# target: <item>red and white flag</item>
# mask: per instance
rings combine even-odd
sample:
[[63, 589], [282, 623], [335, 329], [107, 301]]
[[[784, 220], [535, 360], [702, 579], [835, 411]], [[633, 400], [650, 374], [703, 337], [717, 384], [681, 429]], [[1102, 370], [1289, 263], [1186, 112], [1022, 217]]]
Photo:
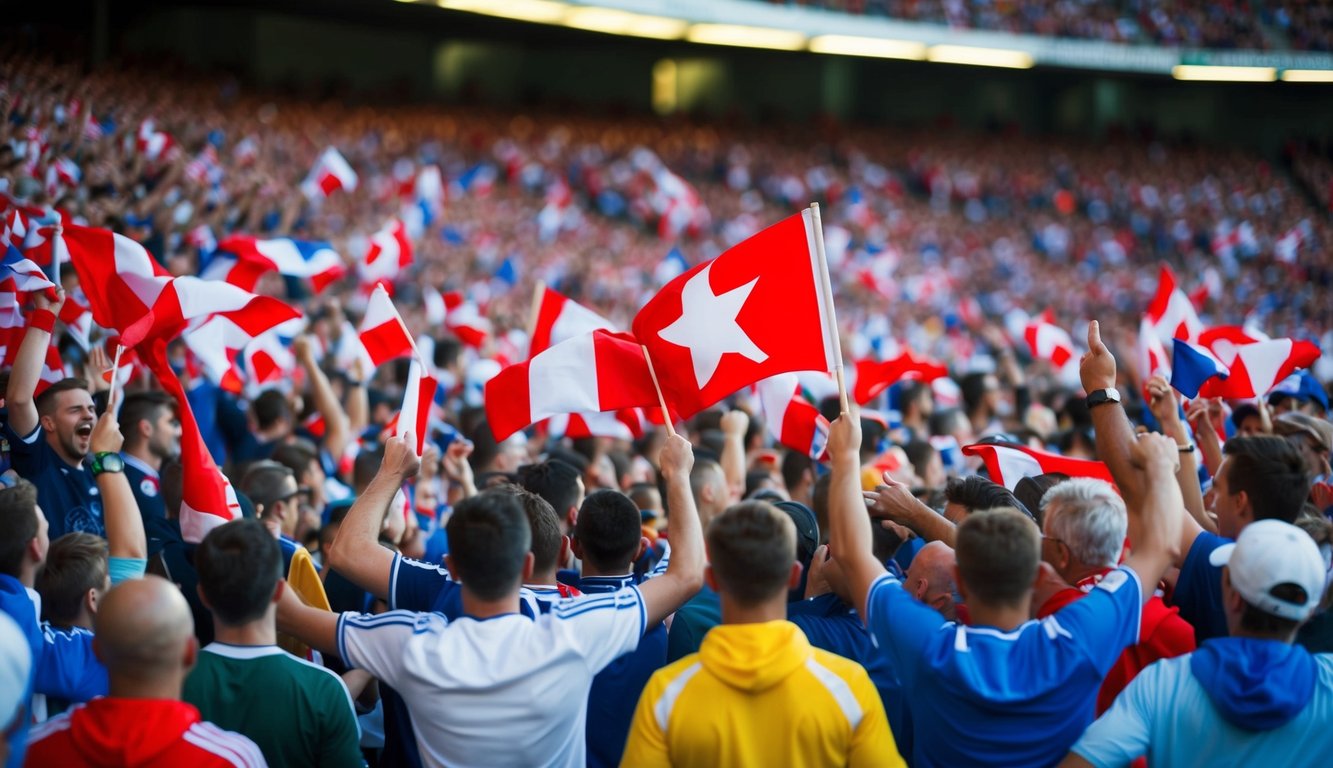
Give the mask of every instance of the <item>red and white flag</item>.
[[961, 448], [965, 455], [982, 457], [992, 481], [1012, 491], [1023, 477], [1031, 477], [1048, 473], [1058, 473], [1073, 477], [1089, 477], [1115, 483], [1109, 470], [1103, 462], [1077, 459], [1030, 448], [1018, 443], [975, 443]]
[[64, 364], [57, 346], [53, 343], [48, 346], [38, 381], [34, 389], [34, 396], [39, 396], [50, 386], [66, 378]]
[[393, 282], [404, 268], [411, 264], [413, 257], [413, 247], [404, 223], [399, 219], [393, 219], [382, 229], [371, 236], [369, 247], [360, 264], [359, 271], [363, 284], [371, 284], [382, 281]]
[[555, 439], [566, 437], [572, 439], [579, 439], [591, 437], [603, 437], [620, 440], [631, 441], [641, 438], [651, 423], [641, 408], [628, 408], [610, 412], [590, 412], [571, 414], [556, 414], [546, 421], [548, 435]]
[[433, 327], [442, 326], [446, 321], [448, 311], [446, 301], [437, 289], [429, 285], [425, 285], [422, 289], [422, 301], [427, 324]]
[[223, 239], [215, 248], [221, 254], [230, 254], [236, 257], [236, 263], [229, 268], [220, 256], [214, 259], [217, 269], [211, 266], [203, 277], [224, 280], [247, 290], [253, 290], [260, 276], [270, 271], [276, 271], [285, 276], [309, 279], [316, 294], [347, 272], [342, 257], [326, 242], [297, 240], [290, 238], [262, 239], [245, 235], [232, 235]]
[[1171, 339], [1180, 338], [1193, 342], [1197, 340], [1204, 327], [1198, 316], [1192, 303], [1184, 291], [1177, 287], [1174, 275], [1165, 264], [1160, 268], [1158, 289], [1147, 310], [1147, 318], [1163, 344], [1170, 343]]
[[1033, 319], [1025, 326], [1024, 337], [1034, 358], [1050, 362], [1057, 369], [1061, 369], [1075, 357], [1075, 349], [1071, 335], [1057, 324], [1052, 311], [1048, 309], [1039, 316]]
[[444, 293], [443, 298], [447, 309], [446, 328], [456, 335], [464, 344], [475, 349], [481, 348], [489, 337], [492, 329], [489, 319], [485, 317], [480, 307], [473, 301], [465, 299], [462, 294], [456, 291]]
[[302, 185], [303, 192], [310, 198], [328, 197], [340, 188], [351, 193], [358, 187], [358, 176], [343, 156], [333, 147], [328, 147], [320, 156]]
[[435, 395], [438, 385], [437, 380], [424, 372], [422, 363], [414, 360], [409, 368], [409, 375], [402, 405], [397, 418], [393, 434], [398, 437], [412, 431], [415, 441], [415, 449], [418, 456], [422, 455], [429, 430], [429, 423]]
[[633, 335], [647, 347], [668, 405], [684, 419], [746, 386], [783, 372], [832, 369], [836, 360], [820, 285], [820, 268], [814, 245], [814, 226], [808, 209], [750, 237], [709, 262], [701, 263], [670, 282], [642, 308], [633, 321]]
[[1310, 367], [1320, 356], [1320, 349], [1309, 341], [1281, 338], [1244, 345], [1236, 348], [1234, 359], [1229, 363], [1230, 374], [1225, 380], [1213, 378], [1204, 383], [1199, 393], [1201, 397], [1221, 397], [1229, 399], [1251, 399], [1264, 396], [1280, 382], [1295, 371]]
[[818, 460], [825, 458], [829, 434], [829, 422], [819, 412], [817, 408], [803, 397], [798, 378], [795, 373], [784, 373], [758, 382], [756, 388], [768, 430], [774, 439], [783, 446]]
[[1154, 376], [1161, 376], [1169, 381], [1172, 375], [1171, 360], [1150, 319], [1145, 317], [1141, 320], [1137, 344], [1138, 366], [1142, 385]]
[[172, 278], [140, 244], [128, 238], [104, 229], [67, 225], [62, 236], [71, 263], [76, 271], [97, 325], [122, 332], [148, 314]]
[[530, 342], [529, 356], [535, 355], [554, 345], [571, 338], [601, 329], [615, 330], [610, 321], [558, 292], [546, 287], [540, 299]]
[[146, 119], [141, 124], [136, 136], [136, 149], [150, 160], [156, 160], [160, 158], [174, 145], [174, 141], [170, 135], [164, 132], [157, 130], [153, 119]]
[[144, 316], [121, 331], [121, 343], [128, 348], [135, 348], [146, 339], [156, 337], [175, 339], [192, 323], [216, 315], [225, 316], [248, 334], [257, 336], [277, 326], [301, 317], [298, 310], [275, 298], [257, 295], [230, 284], [204, 280], [193, 276], [182, 276], [170, 280], [160, 293], [157, 300]]
[[863, 405], [871, 401], [884, 390], [900, 380], [911, 379], [929, 382], [948, 375], [947, 367], [941, 363], [929, 358], [916, 358], [911, 351], [906, 351], [891, 359], [881, 362], [868, 359], [855, 361], [855, 381], [852, 387], [852, 395], [856, 403]]
[[502, 440], [517, 431], [544, 419], [561, 414], [614, 411], [625, 408], [655, 406], [658, 400], [641, 347], [632, 336], [599, 330], [563, 342], [521, 363], [507, 367], [486, 383], [484, 402], [488, 420], [496, 440]]
[[1248, 345], [1271, 339], [1265, 334], [1254, 329], [1237, 326], [1214, 326], [1206, 329], [1199, 335], [1197, 343], [1205, 348], [1224, 365], [1229, 366], [1234, 362], [1239, 348]]
[[383, 286], [376, 286], [369, 301], [359, 329], [359, 338], [373, 366], [377, 367], [390, 360], [414, 354], [413, 342], [402, 320]]

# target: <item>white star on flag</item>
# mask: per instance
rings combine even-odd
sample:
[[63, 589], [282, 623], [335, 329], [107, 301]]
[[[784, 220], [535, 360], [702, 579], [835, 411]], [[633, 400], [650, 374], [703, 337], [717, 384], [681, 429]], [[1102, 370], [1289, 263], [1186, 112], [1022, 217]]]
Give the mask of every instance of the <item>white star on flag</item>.
[[758, 281], [758, 277], [746, 284], [719, 295], [714, 294], [709, 281], [711, 263], [688, 280], [681, 294], [682, 314], [677, 320], [659, 332], [660, 339], [689, 349], [697, 385], [702, 390], [712, 379], [724, 354], [730, 352], [738, 353], [756, 363], [763, 363], [769, 355], [758, 347], [739, 325], [736, 319]]

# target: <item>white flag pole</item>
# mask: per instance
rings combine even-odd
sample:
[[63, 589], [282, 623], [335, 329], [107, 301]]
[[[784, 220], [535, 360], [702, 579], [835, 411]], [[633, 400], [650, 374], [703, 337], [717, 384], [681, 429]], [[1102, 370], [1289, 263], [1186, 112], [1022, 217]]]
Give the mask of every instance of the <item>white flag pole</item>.
[[676, 435], [672, 422], [672, 418], [669, 411], [650, 355], [646, 345], [640, 345], [647, 363], [648, 370], [656, 391], [663, 414], [663, 419], [669, 435]]
[[810, 208], [816, 254], [819, 265], [819, 278], [824, 307], [824, 321], [827, 327], [827, 341], [832, 357], [831, 363], [838, 387], [840, 402], [840, 414], [849, 413], [849, 402], [846, 386], [839, 331], [834, 303], [829, 270], [825, 249], [819, 203], [812, 203]]

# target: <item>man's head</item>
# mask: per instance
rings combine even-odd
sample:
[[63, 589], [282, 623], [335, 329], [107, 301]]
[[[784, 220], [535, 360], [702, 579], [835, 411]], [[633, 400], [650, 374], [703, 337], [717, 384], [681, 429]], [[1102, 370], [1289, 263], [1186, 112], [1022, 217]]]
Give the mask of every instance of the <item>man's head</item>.
[[1091, 570], [1112, 567], [1119, 561], [1127, 534], [1128, 520], [1126, 508], [1122, 499], [1107, 482], [1089, 478], [1073, 478], [1053, 486], [1042, 498], [1044, 529], [1042, 556], [1067, 582], [1077, 580]]
[[954, 550], [938, 540], [927, 543], [915, 556], [905, 576], [904, 588], [917, 599], [941, 613], [948, 620], [955, 620], [957, 615], [955, 596], [957, 590], [955, 580], [956, 560]]
[[1289, 412], [1280, 415], [1273, 419], [1274, 432], [1290, 441], [1297, 449], [1305, 463], [1307, 471], [1311, 478], [1320, 477], [1328, 471], [1330, 452], [1333, 447], [1333, 425], [1322, 419], [1300, 412]]
[[1222, 574], [1223, 601], [1231, 635], [1274, 639], [1291, 642], [1297, 629], [1312, 615], [1322, 598], [1325, 587], [1325, 566], [1316, 544], [1303, 530], [1286, 522], [1268, 519], [1255, 521], [1242, 530], [1236, 542], [1217, 548], [1210, 556], [1210, 563], [1216, 566], [1225, 566]]
[[574, 534], [575, 553], [593, 570], [602, 575], [619, 575], [629, 573], [631, 565], [640, 552], [643, 541], [640, 512], [631, 499], [618, 491], [600, 490], [587, 496], [580, 508]]
[[66, 378], [51, 385], [38, 396], [35, 401], [41, 427], [45, 430], [48, 443], [69, 463], [79, 463], [89, 452], [92, 432], [97, 418], [92, 397], [84, 380], [75, 378]]
[[561, 460], [549, 459], [542, 462], [521, 467], [517, 471], [518, 484], [525, 489], [545, 499], [555, 511], [561, 522], [562, 532], [567, 534], [573, 528], [578, 509], [583, 500], [584, 486], [580, 471], [572, 465]]
[[955, 540], [959, 591], [969, 603], [979, 603], [990, 607], [1019, 608], [1027, 606], [1032, 594], [1040, 560], [1040, 532], [1030, 517], [1011, 507], [972, 512], [958, 527]]
[[285, 436], [292, 431], [294, 420], [294, 415], [290, 404], [283, 393], [275, 389], [268, 389], [261, 393], [251, 404], [250, 412], [255, 431], [269, 439], [273, 439]]
[[758, 606], [771, 601], [786, 601], [787, 591], [798, 585], [802, 570], [796, 562], [796, 532], [789, 517], [766, 502], [742, 502], [728, 508], [707, 525], [706, 546], [709, 563], [706, 576], [708, 583], [726, 598], [746, 607]]
[[790, 498], [797, 501], [810, 505], [813, 487], [816, 480], [815, 464], [807, 455], [799, 451], [789, 450], [784, 453], [781, 463], [781, 473], [784, 485]]
[[300, 490], [294, 474], [288, 467], [273, 461], [266, 460], [254, 463], [245, 473], [240, 484], [240, 490], [254, 503], [260, 520], [279, 526], [282, 533], [290, 536], [294, 534], [300, 511]]
[[720, 464], [712, 459], [696, 459], [690, 474], [691, 491], [702, 522], [705, 526], [726, 508], [729, 494], [727, 480]]
[[945, 487], [946, 506], [944, 511], [945, 517], [955, 524], [959, 524], [969, 514], [979, 511], [1007, 507], [1026, 512], [1025, 508], [1008, 489], [998, 484], [975, 475], [950, 478]]
[[33, 575], [45, 560], [49, 547], [48, 524], [37, 503], [37, 492], [35, 486], [21, 478], [13, 487], [0, 489], [0, 573], [22, 580]]
[[528, 521], [531, 533], [530, 550], [533, 556], [533, 583], [547, 585], [554, 584], [556, 572], [560, 564], [566, 560], [569, 546], [569, 539], [562, 533], [559, 519], [550, 504], [542, 497], [515, 485], [504, 485], [496, 488], [491, 492], [512, 494], [521, 504]]
[[963, 399], [968, 413], [973, 414], [979, 413], [987, 417], [991, 416], [996, 412], [1000, 395], [1000, 388], [998, 379], [993, 373], [973, 372], [963, 377], [959, 384]]
[[513, 494], [500, 492], [484, 492], [460, 502], [445, 527], [451, 549], [445, 560], [446, 566], [465, 591], [482, 600], [499, 600], [516, 591], [522, 581], [532, 574], [534, 561], [530, 552], [531, 530], [522, 505]]
[[94, 623], [94, 652], [107, 668], [111, 681], [110, 695], [115, 696], [124, 688], [135, 690], [146, 686], [182, 679], [194, 663], [197, 651], [192, 617], [188, 603], [175, 585], [157, 576], [149, 575], [143, 578], [127, 580], [114, 587], [105, 595]]
[[203, 603], [210, 609], [217, 624], [232, 627], [238, 627], [266, 618], [279, 594], [282, 564], [281, 550], [277, 541], [259, 521], [239, 518], [212, 529], [195, 550], [194, 562], [199, 578], [198, 587]]
[[108, 541], [95, 535], [81, 532], [71, 532], [51, 542], [44, 565], [36, 577], [35, 588], [42, 598], [42, 618], [61, 628], [80, 627], [91, 628], [90, 620], [97, 613], [99, 602], [110, 587]]
[[298, 439], [275, 447], [271, 459], [291, 469], [295, 476], [299, 485], [310, 489], [311, 496], [310, 504], [317, 511], [322, 511], [325, 503], [323, 489], [326, 476], [319, 459], [318, 450], [313, 443], [303, 439]]
[[174, 400], [163, 391], [134, 392], [126, 396], [120, 410], [119, 423], [124, 439], [125, 451], [132, 453], [147, 453], [160, 461], [177, 456], [180, 448], [181, 426], [176, 414]]
[[1219, 534], [1229, 538], [1236, 538], [1245, 526], [1257, 520], [1274, 519], [1289, 523], [1295, 519], [1311, 487], [1303, 458], [1291, 442], [1281, 437], [1256, 436], [1235, 438], [1224, 443], [1223, 460], [1214, 478], [1212, 509], [1218, 520]]

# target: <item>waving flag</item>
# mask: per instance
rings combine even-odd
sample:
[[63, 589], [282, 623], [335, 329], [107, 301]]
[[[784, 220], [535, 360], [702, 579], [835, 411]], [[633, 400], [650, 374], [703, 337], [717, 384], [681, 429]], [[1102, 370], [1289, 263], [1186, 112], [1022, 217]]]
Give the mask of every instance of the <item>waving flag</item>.
[[413, 256], [412, 246], [404, 223], [399, 219], [394, 219], [370, 238], [370, 244], [360, 266], [360, 273], [363, 283], [372, 284], [381, 281], [392, 281], [397, 278], [401, 271], [412, 262]]
[[817, 408], [803, 397], [797, 376], [793, 373], [784, 373], [758, 382], [756, 386], [768, 431], [777, 442], [784, 446], [817, 460], [825, 458], [828, 441], [829, 423], [819, 412]]
[[278, 325], [302, 317], [299, 311], [277, 299], [253, 294], [230, 284], [207, 281], [191, 276], [172, 278], [165, 286], [149, 311], [138, 320], [122, 330], [121, 343], [128, 348], [135, 348], [147, 338], [159, 337], [170, 340], [179, 336], [191, 322], [215, 315], [224, 315], [247, 333], [257, 336]]
[[320, 156], [302, 185], [303, 192], [310, 198], [328, 197], [340, 188], [350, 193], [358, 187], [358, 176], [343, 156], [333, 147], [328, 147]]
[[580, 439], [590, 437], [603, 437], [620, 440], [630, 441], [642, 438], [649, 420], [641, 408], [627, 408], [609, 412], [590, 412], [570, 414], [558, 414], [551, 417], [546, 421], [547, 431], [551, 438], [558, 439], [564, 437], [572, 439]]
[[1171, 386], [1188, 398], [1197, 398], [1200, 388], [1209, 380], [1214, 378], [1227, 379], [1230, 374], [1229, 369], [1204, 347], [1177, 339], [1173, 344], [1172, 363], [1170, 382]]
[[658, 400], [640, 344], [631, 336], [598, 330], [562, 342], [523, 362], [503, 369], [486, 383], [484, 403], [489, 423], [496, 440], [503, 440], [515, 432], [543, 419], [561, 414], [614, 411], [625, 408], [655, 406]]
[[414, 349], [413, 342], [402, 320], [383, 286], [377, 286], [372, 294], [359, 329], [360, 340], [373, 366], [377, 367], [390, 360], [413, 354]]
[[1268, 336], [1259, 331], [1237, 326], [1217, 326], [1205, 329], [1198, 337], [1198, 344], [1204, 347], [1224, 365], [1229, 366], [1235, 359], [1238, 349], [1243, 346], [1269, 340]]
[[750, 384], [780, 373], [807, 370], [830, 370], [835, 360], [820, 283], [820, 267], [815, 255], [813, 223], [808, 209], [756, 234], [710, 261], [697, 266], [673, 280], [643, 307], [633, 321], [634, 336], [649, 349], [667, 404], [685, 418]]
[[1214, 378], [1205, 382], [1200, 390], [1200, 395], [1206, 397], [1221, 397], [1229, 399], [1249, 399], [1264, 396], [1284, 379], [1297, 370], [1309, 367], [1320, 357], [1320, 349], [1311, 342], [1281, 338], [1244, 345], [1237, 348], [1235, 358], [1229, 366], [1229, 376], [1224, 380]]
[[1160, 267], [1158, 290], [1148, 308], [1147, 317], [1162, 343], [1167, 344], [1177, 337], [1194, 342], [1204, 328], [1188, 296], [1177, 287], [1174, 275], [1166, 265]]
[[34, 389], [34, 396], [39, 396], [50, 386], [66, 378], [64, 364], [57, 346], [53, 343], [48, 346], [39, 379]]
[[[222, 279], [243, 289], [253, 291], [261, 275], [275, 270], [285, 276], [310, 280], [313, 290], [317, 293], [347, 272], [341, 257], [327, 242], [298, 240], [290, 238], [261, 239], [244, 235], [231, 235], [217, 244], [213, 263], [220, 265], [206, 269], [204, 277], [210, 279]], [[236, 263], [229, 266], [223, 257], [229, 254], [235, 257]]]
[[124, 236], [102, 229], [69, 225], [64, 228], [62, 237], [71, 263], [75, 268], [95, 321], [100, 326], [122, 332], [149, 313], [165, 287], [173, 279], [140, 244]]
[[442, 326], [446, 321], [448, 312], [446, 303], [444, 298], [437, 289], [429, 285], [424, 285], [422, 289], [422, 302], [427, 324], [431, 326]]
[[54, 293], [56, 287], [37, 264], [22, 256], [19, 250], [6, 244], [3, 258], [0, 262], [0, 279], [8, 278], [13, 280], [18, 291], [25, 293], [43, 291]]
[[888, 361], [859, 360], [855, 364], [855, 379], [851, 395], [857, 403], [863, 405], [871, 401], [884, 390], [900, 380], [909, 378], [929, 382], [947, 376], [947, 367], [936, 361], [926, 358], [916, 358], [909, 350]]
[[157, 130], [154, 119], [147, 119], [142, 122], [136, 136], [136, 149], [150, 160], [156, 160], [160, 158], [175, 144], [170, 134]]
[[409, 375], [402, 405], [398, 415], [394, 436], [401, 436], [410, 431], [414, 434], [416, 452], [419, 457], [422, 453], [429, 429], [429, 421], [438, 384], [437, 380], [424, 372], [422, 363], [414, 360], [409, 367]]
[[992, 442], [964, 446], [961, 450], [965, 455], [982, 457], [992, 480], [1012, 491], [1023, 477], [1031, 477], [1048, 473], [1058, 473], [1073, 477], [1088, 477], [1114, 483], [1110, 471], [1103, 462], [1077, 459], [1034, 449], [1015, 443]]
[[1151, 321], [1146, 317], [1141, 320], [1137, 344], [1138, 364], [1141, 384], [1145, 384], [1153, 376], [1160, 376], [1169, 379], [1172, 373], [1170, 359], [1167, 355], [1163, 343], [1157, 334]]
[[447, 311], [445, 325], [452, 332], [466, 345], [473, 348], [480, 348], [490, 335], [492, 328], [490, 321], [483, 314], [481, 309], [475, 302], [465, 299], [461, 293], [452, 290], [443, 296]]
[[1072, 339], [1067, 331], [1056, 324], [1052, 311], [1048, 309], [1025, 326], [1024, 337], [1033, 358], [1048, 361], [1057, 369], [1063, 368], [1074, 357], [1075, 351]]
[[533, 356], [558, 343], [599, 329], [614, 330], [610, 321], [578, 303], [549, 288], [545, 288], [540, 297], [530, 343], [529, 356]]

